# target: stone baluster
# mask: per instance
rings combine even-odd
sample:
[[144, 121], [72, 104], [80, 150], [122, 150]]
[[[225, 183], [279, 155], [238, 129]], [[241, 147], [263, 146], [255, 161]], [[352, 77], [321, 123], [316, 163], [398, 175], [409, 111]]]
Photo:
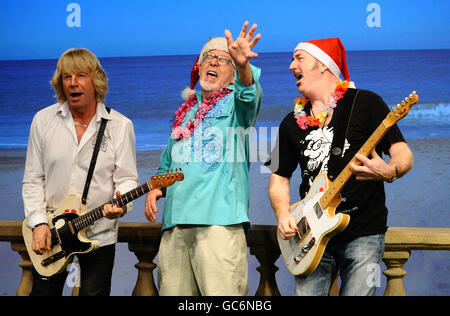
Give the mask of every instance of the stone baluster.
[[28, 254], [24, 243], [12, 243], [11, 246], [12, 250], [18, 252], [23, 260], [19, 265], [22, 269], [22, 277], [15, 295], [19, 296], [29, 296], [31, 292], [33, 284], [32, 263]]
[[275, 264], [281, 253], [276, 238], [276, 231], [273, 227], [267, 228], [251, 231], [247, 239], [248, 245], [250, 249], [250, 254], [255, 256], [260, 264], [257, 268], [257, 270], [260, 274], [260, 280], [258, 288], [254, 296], [280, 296], [280, 294], [276, 281], [275, 273], [280, 269]]
[[138, 271], [138, 275], [136, 284], [134, 289], [132, 293], [133, 296], [158, 296], [158, 291], [155, 284], [153, 276], [153, 271], [156, 267], [153, 261], [158, 252], [159, 248], [159, 240], [158, 243], [152, 244], [133, 243], [129, 243], [128, 247], [130, 251], [134, 253], [139, 261], [135, 266]]
[[405, 250], [403, 251], [385, 251], [383, 258], [384, 263], [386, 264], [387, 268], [383, 273], [387, 277], [387, 281], [386, 288], [384, 294], [386, 296], [406, 296], [406, 292], [404, 286], [403, 279], [407, 273], [403, 268], [404, 265], [411, 256], [411, 250]]
[[260, 274], [260, 280], [258, 288], [254, 296], [281, 296], [276, 282], [275, 273], [280, 269], [273, 263], [278, 259], [279, 255], [274, 254], [274, 252], [263, 248], [250, 248], [250, 253], [256, 257], [260, 264], [256, 269]]

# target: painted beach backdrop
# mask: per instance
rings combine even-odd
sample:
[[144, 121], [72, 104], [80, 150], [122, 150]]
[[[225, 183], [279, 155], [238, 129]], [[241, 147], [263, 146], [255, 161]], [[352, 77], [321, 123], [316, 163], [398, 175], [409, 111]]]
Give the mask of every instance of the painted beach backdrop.
[[[419, 93], [420, 101], [399, 124], [415, 155], [415, 164], [413, 170], [403, 178], [392, 184], [386, 184], [389, 213], [388, 225], [412, 227], [450, 227], [448, 213], [450, 117], [450, 50], [400, 50], [396, 51], [348, 51], [348, 61], [351, 78], [359, 88], [373, 91], [379, 94], [391, 108], [415, 90]], [[191, 68], [196, 56], [190, 55], [108, 58], [100, 59], [108, 75], [110, 89], [105, 103], [130, 118], [134, 123], [137, 142], [139, 175], [142, 183], [154, 174], [159, 162], [159, 155], [167, 141], [174, 112], [182, 102], [180, 93], [189, 84]], [[0, 193], [2, 204], [0, 211], [0, 220], [23, 220], [23, 205], [21, 197], [21, 182], [30, 123], [36, 111], [56, 102], [49, 82], [56, 67], [56, 60], [11, 60], [0, 62]], [[275, 143], [276, 128], [283, 117], [293, 109], [293, 101], [298, 95], [294, 80], [288, 68], [291, 60], [291, 53], [262, 53], [252, 62], [262, 69], [261, 84], [265, 94], [257, 126], [258, 145], [265, 139], [268, 148]], [[450, 252], [414, 251], [404, 268], [408, 273], [404, 280], [407, 293], [411, 295], [450, 295]], [[262, 165], [268, 150], [259, 154], [251, 166], [251, 194], [250, 217], [252, 224], [276, 224], [267, 195], [268, 174]], [[130, 295], [136, 281], [137, 271], [133, 266], [137, 261], [126, 245], [118, 244], [112, 291], [112, 295]], [[19, 255], [11, 250], [9, 244], [0, 242], [0, 295], [13, 295], [20, 280]], [[293, 280], [281, 259], [276, 263], [280, 270], [275, 274], [282, 295], [293, 295]], [[122, 220], [129, 221], [146, 221], [143, 212], [144, 198], [135, 202], [135, 209]], [[255, 270], [259, 263], [250, 255], [250, 296], [255, 293], [258, 283], [259, 273]], [[297, 172], [292, 179], [292, 201], [298, 201], [299, 176]], [[383, 294], [385, 277], [381, 276], [382, 283], [376, 294]], [[269, 131], [266, 137], [262, 132], [265, 128]], [[163, 200], [157, 204], [163, 209]]]

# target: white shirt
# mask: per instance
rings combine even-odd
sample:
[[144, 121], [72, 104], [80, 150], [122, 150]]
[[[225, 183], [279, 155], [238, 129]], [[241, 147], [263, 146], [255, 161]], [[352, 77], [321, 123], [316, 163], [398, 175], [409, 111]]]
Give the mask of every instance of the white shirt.
[[[25, 211], [25, 215], [28, 219], [28, 226], [33, 227], [40, 223], [47, 222], [46, 209], [52, 208], [56, 209], [69, 194], [82, 194], [92, 156], [97, 134], [102, 118], [108, 119], [89, 190], [87, 198], [88, 211], [93, 209], [111, 200], [115, 195], [115, 191], [119, 190], [123, 194], [139, 186], [139, 181], [136, 164], [136, 143], [133, 124], [129, 119], [113, 109], [108, 114], [104, 104], [98, 102], [96, 113], [78, 144], [73, 118], [66, 101], [62, 104], [57, 103], [41, 110], [34, 116], [30, 129], [22, 191]], [[118, 220], [111, 220], [103, 218], [94, 223], [86, 232], [89, 239], [99, 240], [101, 246], [112, 244], [117, 241]], [[129, 202], [128, 211], [133, 207]]]

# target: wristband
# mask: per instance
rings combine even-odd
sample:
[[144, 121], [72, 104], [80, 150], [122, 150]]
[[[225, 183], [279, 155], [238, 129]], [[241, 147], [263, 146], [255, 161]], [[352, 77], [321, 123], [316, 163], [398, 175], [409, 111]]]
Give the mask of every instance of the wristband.
[[40, 226], [46, 225], [49, 226], [48, 223], [40, 223], [36, 225], [32, 228], [32, 231], [34, 231], [34, 229]]
[[394, 176], [389, 180], [386, 181], [389, 183], [391, 183], [398, 179], [398, 166], [394, 164], [391, 165], [394, 167]]

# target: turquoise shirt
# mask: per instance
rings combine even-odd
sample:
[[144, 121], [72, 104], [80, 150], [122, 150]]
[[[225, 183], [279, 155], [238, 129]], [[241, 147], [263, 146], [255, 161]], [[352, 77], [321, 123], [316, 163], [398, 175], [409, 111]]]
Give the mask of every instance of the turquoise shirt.
[[[180, 224], [189, 225], [230, 225], [244, 223], [248, 226], [249, 220], [248, 214], [250, 195], [249, 181], [250, 153], [250, 140], [260, 108], [263, 94], [259, 81], [261, 70], [251, 65], [254, 82], [252, 86], [246, 87], [235, 77], [235, 84], [228, 87], [232, 92], [219, 100], [207, 114], [201, 124], [195, 130], [191, 137], [180, 140], [176, 140], [171, 136], [168, 143], [161, 156], [159, 171], [181, 168], [184, 175], [184, 180], [167, 187], [163, 218], [163, 230]], [[182, 125], [183, 127], [191, 118], [194, 122], [194, 116], [198, 109], [202, 98], [201, 92], [197, 92], [197, 104], [187, 113]]]

